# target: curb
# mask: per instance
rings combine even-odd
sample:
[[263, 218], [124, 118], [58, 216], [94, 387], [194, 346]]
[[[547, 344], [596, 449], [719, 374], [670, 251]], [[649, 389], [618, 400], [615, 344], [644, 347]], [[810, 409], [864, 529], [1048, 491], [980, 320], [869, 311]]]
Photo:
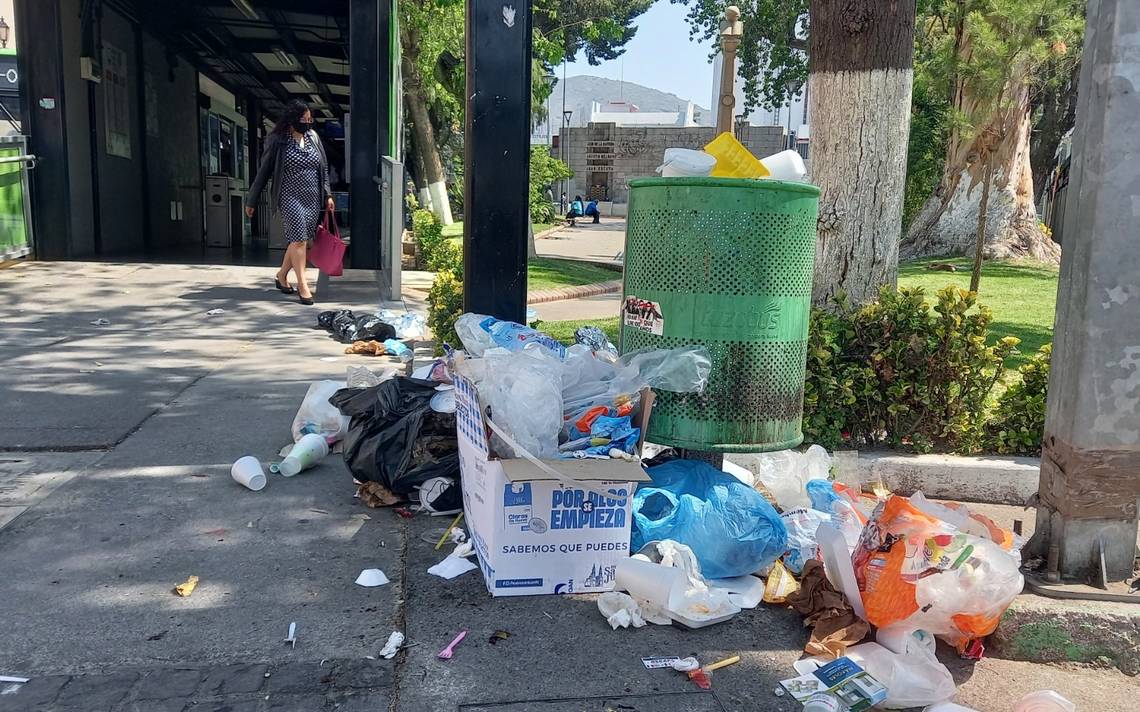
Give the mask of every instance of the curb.
[[[869, 452], [837, 451], [833, 454], [839, 480], [846, 482], [858, 480], [867, 492], [871, 484], [882, 481], [893, 493], [908, 496], [919, 490], [929, 497], [961, 501], [1024, 506], [1027, 500], [1038, 491], [1040, 459], [1031, 457], [929, 455], [900, 454], [893, 452]], [[749, 454], [730, 454], [725, 458], [756, 473], [761, 465], [756, 456]], [[848, 471], [852, 456], [856, 456], [854, 472]]]
[[858, 455], [858, 475], [863, 484], [881, 481], [896, 494], [909, 495], [921, 490], [926, 496], [960, 501], [1015, 505], [1021, 506], [1038, 491], [1040, 459], [1033, 457], [927, 455], [912, 455], [884, 452], [866, 452]]
[[620, 292], [622, 288], [622, 280], [613, 280], [611, 281], [547, 290], [540, 290], [528, 293], [527, 298], [527, 304], [535, 304], [615, 293]]
[[1084, 601], [1066, 601], [1029, 594], [1024, 594], [1017, 597], [1004, 614], [996, 631], [988, 638], [987, 653], [998, 658], [1043, 663], [1076, 662], [1117, 668], [1129, 676], [1140, 674], [1140, 608], [1137, 604]]
[[534, 235], [535, 240], [543, 239], [565, 228], [565, 226], [560, 225], [556, 225], [539, 232]]
[[592, 265], [617, 272], [624, 272], [624, 262], [611, 260], [589, 258], [552, 254], [545, 254], [539, 253], [537, 257], [543, 259], [578, 262]]

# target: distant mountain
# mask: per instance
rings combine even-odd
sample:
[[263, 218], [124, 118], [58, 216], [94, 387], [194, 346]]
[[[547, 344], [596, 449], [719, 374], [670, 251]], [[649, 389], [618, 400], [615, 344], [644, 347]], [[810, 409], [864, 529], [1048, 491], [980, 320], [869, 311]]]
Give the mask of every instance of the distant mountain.
[[[566, 106], [576, 112], [593, 100], [603, 105], [611, 101], [622, 101], [631, 102], [644, 112], [681, 111], [686, 106], [687, 100], [672, 94], [634, 83], [587, 75], [568, 76], [566, 83]], [[563, 93], [562, 80], [560, 75], [548, 103], [551, 119], [551, 132], [557, 135], [563, 109], [562, 102]], [[700, 113], [699, 124], [712, 125], [711, 111], [698, 105], [694, 109]], [[547, 123], [543, 123], [534, 130], [535, 135], [545, 135]], [[578, 120], [572, 120], [571, 125], [581, 125]]]

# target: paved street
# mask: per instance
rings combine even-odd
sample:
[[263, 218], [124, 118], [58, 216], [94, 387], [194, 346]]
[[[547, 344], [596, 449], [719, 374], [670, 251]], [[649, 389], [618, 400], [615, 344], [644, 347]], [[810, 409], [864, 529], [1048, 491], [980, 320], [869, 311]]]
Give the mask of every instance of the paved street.
[[[55, 712], [341, 710], [474, 710], [496, 712], [607, 710], [796, 710], [799, 705], [771, 694], [779, 679], [788, 677], [807, 637], [799, 617], [789, 610], [764, 606], [700, 632], [661, 627], [611, 631], [590, 596], [490, 598], [476, 572], [447, 582], [425, 572], [442, 557], [424, 538], [445, 521], [367, 509], [354, 499], [350, 476], [337, 455], [294, 478], [272, 477], [263, 492], [245, 491], [228, 476], [231, 461], [249, 453], [268, 461], [289, 439], [289, 424], [311, 380], [343, 377], [345, 366], [378, 362], [343, 354], [343, 347], [312, 327], [321, 308], [374, 308], [369, 274], [350, 274], [310, 308], [272, 290], [270, 270], [254, 268], [44, 263], [0, 270], [0, 398], [9, 416], [0, 435], [0, 674], [33, 678], [26, 686], [0, 684], [0, 710]], [[969, 664], [942, 650], [960, 685], [959, 702], [983, 711], [1008, 711], [1017, 696], [1051, 686], [1090, 711], [1132, 710], [1140, 685], [1117, 671], [990, 660]], [[644, 669], [641, 656], [694, 654], [705, 661], [739, 653], [743, 662], [715, 674], [713, 693], [701, 693], [673, 671]], [[392, 661], [373, 659], [392, 630], [405, 630], [410, 645]], [[352, 583], [363, 568], [381, 568], [392, 582], [376, 589]], [[435, 656], [461, 629], [469, 633], [450, 662]], [[201, 580], [191, 597], [179, 598], [170, 590], [193, 574]], [[293, 621], [297, 623], [297, 647], [282, 642]], [[500, 629], [511, 636], [492, 645], [489, 638]]]

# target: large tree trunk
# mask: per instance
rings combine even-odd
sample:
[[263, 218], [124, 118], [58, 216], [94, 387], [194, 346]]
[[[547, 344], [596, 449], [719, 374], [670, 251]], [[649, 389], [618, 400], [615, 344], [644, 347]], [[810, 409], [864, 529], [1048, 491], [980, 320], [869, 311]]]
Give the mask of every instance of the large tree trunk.
[[[1059, 261], [1060, 247], [1040, 231], [1035, 209], [1030, 154], [1029, 91], [1024, 81], [1017, 81], [1002, 93], [1007, 98], [984, 125], [978, 126], [970, 136], [957, 129], [951, 132], [942, 180], [912, 223], [900, 247], [900, 258], [907, 259], [934, 256], [972, 256], [982, 199], [985, 167], [987, 153], [993, 166], [993, 178], [986, 203], [988, 225], [984, 253], [987, 259], [1025, 257], [1054, 262]], [[966, 116], [978, 116], [980, 103], [960, 82], [953, 97], [954, 108]], [[962, 56], [968, 61], [969, 47]]]
[[897, 254], [902, 214], [913, 73], [915, 4], [904, 0], [850, 0], [844, 3], [810, 0], [810, 97], [812, 181], [821, 187], [820, 213], [812, 303], [822, 306], [842, 290], [855, 305], [875, 299], [881, 285], [894, 285], [897, 279]]
[[[422, 168], [422, 176], [426, 185], [431, 209], [444, 225], [451, 225], [453, 221], [447, 196], [443, 167], [427, 102], [423, 94], [423, 82], [411, 56], [406, 55], [404, 60], [401, 64], [404, 83], [405, 103], [411, 121], [413, 133], [413, 149], [417, 154], [417, 166]], [[405, 53], [409, 52], [408, 41], [404, 42]], [[421, 194], [421, 204], [428, 207]]]

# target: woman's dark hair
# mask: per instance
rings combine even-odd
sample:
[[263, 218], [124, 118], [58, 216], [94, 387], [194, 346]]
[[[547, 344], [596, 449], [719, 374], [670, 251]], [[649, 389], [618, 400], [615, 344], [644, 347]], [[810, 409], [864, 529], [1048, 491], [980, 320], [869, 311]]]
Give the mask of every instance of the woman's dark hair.
[[580, 202], [582, 201], [582, 197], [580, 195], [576, 195], [574, 199], [576, 201]]
[[309, 111], [309, 107], [303, 102], [297, 99], [293, 99], [288, 102], [284, 111], [272, 130], [274, 134], [284, 135], [290, 132], [292, 127], [293, 123], [298, 122], [305, 113]]

